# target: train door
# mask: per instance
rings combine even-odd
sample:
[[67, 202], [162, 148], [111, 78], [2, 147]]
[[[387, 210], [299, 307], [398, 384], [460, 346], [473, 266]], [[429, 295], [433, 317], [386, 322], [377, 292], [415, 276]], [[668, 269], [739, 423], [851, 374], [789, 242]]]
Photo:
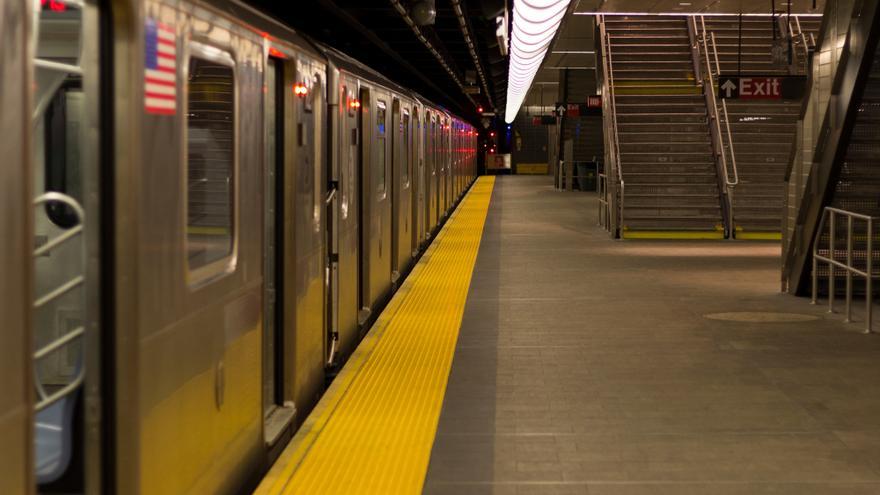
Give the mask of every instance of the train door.
[[445, 197], [444, 208], [447, 215], [450, 213], [450, 207], [453, 195], [451, 186], [452, 170], [452, 162], [451, 158], [452, 154], [451, 143], [451, 122], [448, 118], [445, 120], [444, 131], [444, 155], [445, 173], [444, 177], [445, 183]]
[[435, 168], [436, 174], [434, 178], [435, 195], [436, 225], [439, 225], [444, 215], [445, 211], [443, 207], [444, 194], [443, 188], [444, 184], [443, 179], [443, 143], [442, 139], [443, 133], [442, 128], [444, 124], [440, 116], [438, 114], [433, 130], [434, 149], [433, 156], [435, 164]]
[[438, 221], [438, 200], [439, 196], [438, 187], [438, 166], [437, 153], [436, 149], [438, 145], [437, 138], [437, 118], [435, 112], [430, 112], [430, 121], [426, 130], [427, 140], [427, 144], [426, 153], [428, 158], [427, 163], [428, 167], [427, 174], [427, 187], [426, 192], [428, 196], [428, 202], [427, 231], [429, 235], [433, 234], [434, 229], [437, 225]]
[[423, 139], [422, 138], [422, 131], [421, 116], [418, 104], [414, 104], [412, 111], [412, 133], [411, 168], [413, 176], [412, 213], [412, 237], [411, 242], [413, 258], [417, 255], [418, 250], [424, 237], [424, 185], [423, 177], [424, 167], [424, 163], [423, 156], [421, 152]]
[[361, 155], [363, 159], [361, 178], [361, 201], [362, 209], [361, 240], [362, 310], [360, 322], [364, 323], [374, 310], [385, 298], [390, 287], [391, 277], [391, 218], [389, 174], [391, 156], [390, 149], [391, 140], [388, 136], [388, 126], [390, 119], [389, 94], [380, 90], [371, 90], [364, 88], [362, 92], [361, 121]]
[[280, 58], [268, 57], [265, 74], [265, 133], [264, 196], [263, 327], [263, 399], [264, 439], [267, 445], [274, 445], [293, 419], [295, 407], [284, 389], [286, 365], [284, 307], [285, 295], [284, 284], [285, 224], [284, 220], [285, 202], [285, 129], [286, 107], [289, 102], [286, 98], [285, 72], [293, 70]]
[[34, 238], [31, 218], [32, 163], [29, 143], [32, 113], [28, 73], [31, 66], [26, 33], [30, 1], [14, 0], [5, 3], [3, 16], [20, 22], [5, 22], [0, 32], [0, 46], [4, 47], [3, 61], [0, 67], [0, 128], [5, 130], [0, 142], [0, 154], [3, 158], [0, 185], [0, 262], [4, 272], [0, 279], [0, 310], [4, 327], [0, 334], [0, 358], [4, 371], [0, 376], [0, 452], [4, 453], [0, 467], [0, 493], [29, 494], [34, 492], [33, 400], [31, 376], [32, 362], [31, 317], [33, 282], [29, 261]]
[[392, 192], [393, 196], [392, 221], [392, 282], [396, 284], [401, 273], [407, 268], [412, 253], [411, 246], [412, 228], [411, 224], [412, 194], [410, 165], [411, 161], [411, 118], [409, 105], [394, 97], [392, 108], [392, 124], [389, 130], [392, 135]]
[[438, 219], [442, 219], [446, 216], [448, 209], [447, 203], [448, 197], [447, 177], [448, 173], [448, 164], [447, 159], [448, 146], [446, 138], [447, 134], [447, 122], [445, 118], [438, 121], [438, 144], [437, 148], [438, 162], [438, 211]]
[[458, 181], [459, 179], [459, 167], [461, 151], [460, 142], [461, 144], [461, 126], [457, 120], [453, 120], [452, 139], [452, 181], [452, 199], [451, 203], [453, 204], [457, 201], [459, 193]]
[[325, 357], [328, 353], [325, 319], [328, 270], [326, 212], [326, 187], [325, 132], [324, 119], [325, 109], [323, 69], [304, 57], [297, 60], [296, 71], [289, 80], [285, 91], [292, 96], [291, 125], [285, 127], [285, 139], [292, 147], [285, 163], [285, 234], [285, 327], [293, 344], [284, 348], [293, 361], [286, 371], [293, 400], [297, 408], [308, 408], [315, 403], [324, 386]]
[[334, 282], [337, 346], [338, 353], [344, 356], [350, 353], [357, 343], [358, 311], [360, 307], [358, 298], [359, 244], [359, 207], [358, 176], [359, 168], [358, 141], [358, 109], [361, 104], [356, 95], [356, 81], [346, 76], [336, 84], [340, 89], [335, 133], [336, 143], [332, 148], [336, 154], [338, 190], [335, 226], [336, 232], [336, 253], [337, 265]]

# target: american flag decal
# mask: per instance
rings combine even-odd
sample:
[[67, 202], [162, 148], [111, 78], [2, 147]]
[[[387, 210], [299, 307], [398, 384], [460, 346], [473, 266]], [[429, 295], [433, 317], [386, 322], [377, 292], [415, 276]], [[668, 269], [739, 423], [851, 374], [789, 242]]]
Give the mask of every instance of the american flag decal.
[[176, 114], [176, 37], [173, 28], [149, 18], [145, 26], [145, 62], [144, 85], [144, 102], [146, 112], [154, 114], [171, 115]]

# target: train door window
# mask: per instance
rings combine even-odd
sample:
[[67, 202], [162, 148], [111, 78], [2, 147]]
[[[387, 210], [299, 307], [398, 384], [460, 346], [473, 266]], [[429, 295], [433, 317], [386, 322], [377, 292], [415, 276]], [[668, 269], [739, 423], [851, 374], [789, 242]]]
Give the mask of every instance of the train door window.
[[350, 139], [347, 134], [348, 124], [353, 113], [353, 108], [352, 97], [346, 86], [343, 85], [340, 93], [345, 100], [346, 109], [339, 124], [339, 139], [340, 167], [338, 178], [341, 197], [340, 206], [340, 214], [343, 219], [347, 218], [349, 205], [349, 193], [348, 189], [351, 178], [348, 174], [350, 169], [351, 153]]
[[313, 197], [314, 201], [313, 210], [313, 224], [316, 232], [320, 230], [321, 213], [323, 208], [323, 186], [326, 179], [322, 173], [323, 159], [322, 154], [323, 150], [322, 141], [323, 134], [319, 123], [323, 120], [321, 99], [323, 96], [323, 80], [319, 74], [315, 74], [312, 81], [311, 94], [307, 100], [311, 100], [311, 104], [307, 109], [312, 112], [313, 159]]
[[401, 125], [402, 146], [401, 155], [401, 181], [405, 187], [409, 184], [409, 154], [411, 149], [410, 134], [410, 115], [407, 110], [403, 110]]
[[432, 161], [431, 170], [431, 176], [435, 175], [437, 171], [436, 150], [437, 143], [436, 136], [436, 117], [432, 114], [429, 136], [430, 142], [431, 144], [430, 149], [431, 163]]
[[386, 105], [382, 100], [377, 101], [376, 139], [377, 147], [377, 157], [379, 170], [378, 187], [378, 192], [385, 193], [386, 189], [386, 150], [385, 146], [386, 130]]
[[[351, 125], [350, 136], [344, 136], [343, 139], [348, 141], [347, 152], [347, 168], [348, 166], [349, 196], [355, 192], [351, 185], [357, 184], [358, 179], [356, 175], [356, 166], [358, 154], [358, 131], [357, 127], [358, 123], [358, 118], [350, 118]], [[356, 117], [357, 113], [356, 111], [360, 106], [360, 101], [356, 99], [353, 92], [349, 92], [349, 117]], [[347, 207], [344, 215], [347, 216]], [[347, 201], [345, 204], [348, 205]]]
[[235, 180], [236, 98], [234, 64], [232, 57], [212, 47], [191, 42], [187, 76], [186, 147], [186, 253], [190, 273], [199, 279], [232, 268], [224, 260], [233, 259], [235, 227]]

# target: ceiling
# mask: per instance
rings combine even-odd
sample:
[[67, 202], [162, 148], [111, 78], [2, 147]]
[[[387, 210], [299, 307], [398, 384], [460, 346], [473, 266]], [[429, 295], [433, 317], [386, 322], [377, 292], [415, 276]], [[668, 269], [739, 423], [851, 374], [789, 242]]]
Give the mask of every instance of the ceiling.
[[[303, 33], [346, 52], [396, 81], [475, 123], [479, 120], [478, 108], [503, 112], [506, 100], [508, 59], [501, 54], [495, 32], [495, 16], [507, 6], [509, 10], [515, 0], [434, 0], [437, 12], [434, 24], [419, 27], [424, 43], [405, 20], [419, 0], [298, 0], [291, 2], [272, 0], [245, 0]], [[594, 30], [593, 13], [762, 13], [769, 13], [772, 0], [572, 0], [571, 14], [566, 17], [525, 101], [525, 106], [550, 106], [557, 100], [561, 75], [566, 70], [591, 72], [586, 77], [595, 77]], [[821, 13], [825, 0], [809, 0], [791, 0], [792, 13]], [[453, 3], [460, 4], [468, 33], [485, 80], [481, 78], [459, 22]], [[775, 0], [777, 12], [788, 10], [787, 0]]]
[[[395, 4], [399, 4], [408, 16], [418, 0], [298, 0], [291, 2], [267, 0], [246, 0], [251, 4], [286, 23], [298, 31], [337, 48], [358, 59], [403, 85], [413, 89], [435, 102], [474, 122], [478, 121], [477, 107], [482, 107], [487, 111], [505, 106], [507, 81], [507, 59], [501, 56], [495, 33], [495, 16], [509, 0], [458, 0], [485, 80], [483, 84], [451, 0], [435, 0], [437, 15], [433, 25], [419, 27], [421, 34], [436, 52], [432, 52], [407, 23]], [[480, 90], [478, 94], [466, 94], [462, 86]]]
[[[559, 100], [559, 87], [564, 71], [586, 71], [585, 78], [595, 78], [596, 57], [594, 50], [594, 13], [647, 13], [651, 14], [672, 13], [687, 13], [770, 14], [772, 0], [573, 0], [576, 4], [571, 15], [566, 18], [550, 51], [535, 79], [524, 105], [540, 112], [545, 112]], [[791, 0], [791, 12], [801, 14], [807, 13], [821, 14], [826, 0], [816, 0], [816, 8], [813, 10], [813, 0]], [[788, 0], [775, 0], [776, 12], [785, 12], [788, 8]]]

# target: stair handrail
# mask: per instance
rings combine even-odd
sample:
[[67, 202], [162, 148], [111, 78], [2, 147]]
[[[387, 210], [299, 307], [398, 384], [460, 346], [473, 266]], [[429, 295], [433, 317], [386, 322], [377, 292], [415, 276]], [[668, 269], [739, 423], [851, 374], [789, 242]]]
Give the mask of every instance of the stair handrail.
[[[694, 22], [694, 29], [697, 37], [696, 50], [698, 58], [704, 58], [707, 83], [703, 85], [707, 100], [707, 109], [710, 120], [714, 121], [714, 133], [710, 133], [720, 159], [728, 226], [732, 235], [735, 228], [734, 203], [733, 197], [735, 189], [739, 182], [732, 135], [729, 124], [729, 118], [726, 103], [723, 98], [719, 109], [715, 76], [720, 76], [721, 72], [716, 40], [714, 34], [707, 29], [703, 15], [699, 16], [701, 30], [697, 28], [696, 18]], [[724, 135], [726, 130], [728, 146], [725, 150]], [[721, 124], [722, 118], [726, 124], [723, 130]], [[699, 51], [702, 44], [702, 55]]]
[[[875, 235], [875, 228], [880, 218], [831, 207], [825, 207], [822, 214], [812, 245], [812, 285], [811, 304], [817, 304], [818, 294], [818, 266], [820, 261], [828, 265], [828, 306], [829, 312], [834, 312], [835, 288], [835, 268], [843, 269], [846, 273], [845, 300], [846, 322], [852, 322], [852, 279], [854, 275], [865, 278], [866, 300], [865, 328], [864, 333], [872, 333], [873, 280], [875, 276], [873, 272], [873, 243]], [[853, 252], [854, 224], [856, 220], [866, 222], [866, 266], [864, 271], [856, 268], [853, 262]], [[836, 224], [837, 216], [845, 217], [847, 222], [846, 245], [846, 262], [838, 261], [835, 256]], [[828, 232], [828, 257], [819, 254], [821, 239], [825, 232], [826, 219], [829, 225]]]
[[[611, 166], [616, 173], [616, 181], [612, 181], [619, 194], [619, 200], [616, 205], [616, 213], [617, 225], [622, 228], [624, 220], [624, 210], [625, 186], [620, 159], [618, 126], [612, 62], [611, 47], [611, 36], [606, 31], [604, 20], [604, 16], [600, 16], [599, 20], [603, 65], [605, 76], [605, 87], [602, 94], [607, 101], [603, 102], [603, 107], [609, 109], [612, 132], [608, 134], [610, 143], [609, 155]], [[609, 228], [614, 235], [614, 226], [609, 224]], [[606, 195], [608, 191], [606, 182]]]
[[798, 42], [796, 44], [801, 46], [804, 53], [804, 61], [803, 72], [806, 73], [809, 62], [809, 45], [806, 36], [803, 31], [799, 20], [799, 16], [795, 15], [794, 17], [794, 26], [793, 26], [790, 18], [788, 21], [789, 33], [793, 40], [797, 38]]
[[[733, 146], [732, 134], [730, 130], [726, 102], [722, 99], [721, 111], [722, 115], [718, 114], [718, 100], [716, 94], [717, 90], [714, 75], [720, 75], [720, 65], [714, 33], [703, 32], [702, 41], [705, 53], [709, 83], [709, 92], [711, 96], [710, 111], [714, 111], [715, 126], [721, 143], [720, 150], [724, 175], [725, 185], [731, 188], [737, 186], [739, 181], [735, 158], [735, 154]], [[727, 149], [730, 155], [730, 165], [728, 165], [728, 160], [723, 141], [721, 123], [722, 116], [725, 123], [729, 145]], [[715, 62], [715, 73], [713, 74], [709, 50], [710, 45], [708, 40], [711, 40], [712, 56]], [[731, 180], [730, 169], [733, 169], [733, 179]]]

